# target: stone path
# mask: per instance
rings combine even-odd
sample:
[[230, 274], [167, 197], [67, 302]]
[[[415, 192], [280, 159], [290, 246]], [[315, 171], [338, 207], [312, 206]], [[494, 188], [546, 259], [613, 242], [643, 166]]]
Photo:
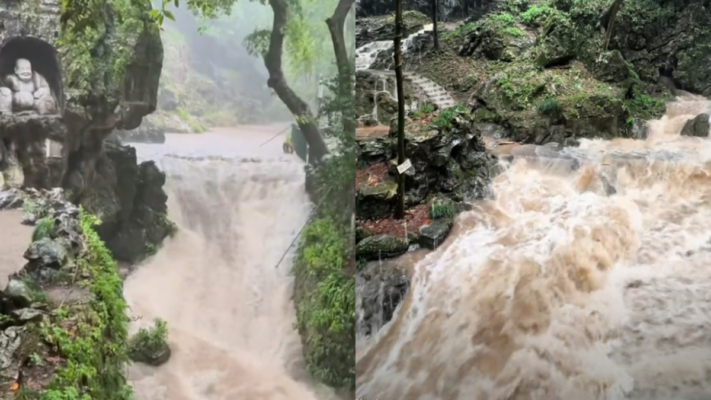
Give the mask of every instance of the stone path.
[[30, 226], [22, 225], [23, 214], [22, 210], [4, 210], [0, 212], [0, 225], [2, 228], [2, 233], [0, 236], [0, 289], [4, 289], [7, 284], [8, 279], [8, 275], [17, 272], [22, 269], [26, 261], [23, 256], [31, 241], [32, 233], [34, 228]]

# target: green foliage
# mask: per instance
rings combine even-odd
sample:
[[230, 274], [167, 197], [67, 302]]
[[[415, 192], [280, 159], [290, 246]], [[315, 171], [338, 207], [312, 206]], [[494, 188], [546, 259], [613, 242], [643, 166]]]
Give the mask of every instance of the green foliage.
[[435, 106], [434, 106], [430, 104], [425, 104], [418, 109], [412, 112], [412, 118], [416, 119], [420, 119], [427, 115], [434, 113], [436, 111]]
[[161, 319], [154, 319], [154, 325], [150, 328], [141, 328], [138, 333], [131, 338], [128, 345], [129, 347], [128, 353], [130, 358], [136, 360], [153, 355], [165, 349], [168, 332], [167, 323]]
[[51, 322], [42, 322], [41, 329], [45, 340], [56, 348], [66, 361], [65, 365], [56, 370], [53, 380], [40, 394], [39, 400], [85, 400], [98, 399], [129, 400], [132, 396], [132, 391], [125, 378], [125, 369], [129, 360], [127, 350], [127, 334], [128, 318], [126, 314], [126, 304], [122, 296], [122, 283], [114, 260], [94, 229], [101, 221], [81, 209], [80, 218], [86, 245], [86, 252], [77, 262], [77, 268], [88, 278], [80, 283], [93, 293], [97, 301], [91, 302], [89, 306], [70, 310], [56, 309]]
[[638, 87], [633, 87], [631, 98], [625, 101], [625, 105], [632, 117], [636, 117], [644, 119], [647, 119], [659, 116], [665, 111], [666, 105], [666, 101], [670, 99], [653, 97], [642, 91], [640, 91]]
[[557, 98], [553, 97], [547, 97], [539, 104], [538, 109], [539, 112], [544, 115], [551, 116], [559, 115], [562, 110], [562, 108]]
[[426, 104], [419, 108], [419, 109], [422, 113], [429, 114], [430, 114], [434, 112], [436, 108], [434, 105], [430, 104]]
[[354, 346], [355, 336], [355, 278], [344, 269], [349, 252], [347, 241], [349, 233], [345, 231], [346, 227], [328, 216], [314, 220], [303, 232], [294, 271], [297, 277], [297, 285], [312, 287], [311, 293], [304, 293], [298, 304], [297, 324], [305, 341], [305, 357], [308, 368], [315, 377], [330, 385], [354, 387], [355, 377], [352, 369], [355, 362]]
[[[300, 240], [294, 265], [297, 323], [304, 345], [304, 355], [308, 369], [316, 378], [331, 386], [355, 388], [355, 375], [353, 369], [355, 362], [355, 298], [354, 233], [351, 227], [351, 220], [354, 210], [355, 189], [353, 185], [353, 177], [355, 173], [355, 133], [343, 131], [343, 122], [354, 122], [354, 115], [341, 112], [352, 108], [353, 97], [351, 92], [339, 97], [339, 83], [345, 83], [345, 87], [352, 87], [352, 83], [334, 79], [328, 82], [329, 92], [333, 95], [325, 98], [322, 110], [331, 128], [328, 136], [338, 141], [338, 146], [331, 156], [324, 160], [311, 175], [312, 182], [308, 189], [318, 205], [312, 220], [305, 228]], [[347, 75], [344, 79], [353, 79]]]
[[453, 218], [456, 214], [456, 209], [454, 205], [449, 202], [440, 202], [434, 201], [430, 208], [430, 219]]
[[503, 30], [504, 33], [513, 37], [521, 37], [525, 35], [525, 34], [522, 30], [517, 27], [508, 27], [504, 29]]
[[529, 9], [522, 13], [520, 15], [521, 22], [526, 25], [532, 27], [539, 27], [543, 25], [550, 17], [558, 11], [546, 4], [542, 5], [535, 5], [530, 7]]
[[33, 231], [32, 237], [32, 241], [34, 242], [44, 238], [51, 238], [54, 232], [54, 219], [50, 217], [44, 217], [38, 221]]
[[516, 19], [511, 13], [503, 13], [493, 14], [489, 15], [485, 21], [485, 23], [491, 26], [506, 27], [514, 25], [516, 23]]
[[[58, 43], [59, 50], [65, 67], [65, 83], [68, 88], [86, 92], [111, 94], [120, 96], [127, 66], [133, 55], [133, 49], [127, 46], [128, 40], [144, 31], [158, 28], [149, 13], [151, 8], [150, 2], [143, 0], [113, 0], [109, 2], [97, 0], [61, 0], [61, 16], [62, 28]], [[116, 35], [116, 39], [111, 39], [110, 35]]]
[[49, 206], [46, 201], [41, 200], [37, 200], [26, 198], [23, 203], [22, 208], [24, 213], [29, 214], [33, 216], [37, 219], [41, 219], [47, 217], [49, 212]]
[[463, 105], [457, 105], [447, 109], [441, 110], [438, 116], [434, 121], [434, 125], [442, 129], [448, 129], [452, 127], [452, 123], [457, 115], [460, 114], [468, 113], [467, 108]]
[[268, 51], [271, 31], [267, 29], [257, 29], [251, 33], [243, 40], [243, 44], [249, 53], [254, 56], [259, 56], [264, 57]]

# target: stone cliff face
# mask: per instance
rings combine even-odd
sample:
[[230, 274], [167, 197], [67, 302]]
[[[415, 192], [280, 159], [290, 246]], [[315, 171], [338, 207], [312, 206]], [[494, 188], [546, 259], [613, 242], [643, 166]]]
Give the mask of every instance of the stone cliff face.
[[[107, 18], [80, 35], [60, 23], [60, 3], [55, 0], [28, 2], [0, 0], [0, 17], [5, 27], [0, 34], [0, 73], [4, 77], [13, 72], [13, 66], [17, 58], [29, 58], [35, 70], [47, 80], [58, 105], [56, 112], [46, 115], [27, 112], [1, 116], [0, 167], [3, 171], [4, 185], [43, 188], [63, 186], [70, 200], [107, 221], [100, 229], [104, 240], [134, 232], [131, 222], [136, 220], [134, 202], [122, 198], [126, 189], [120, 183], [143, 178], [123, 175], [148, 168], [136, 166], [135, 153], [131, 160], [132, 168], [118, 163], [107, 151], [104, 141], [114, 129], [134, 129], [141, 124], [142, 118], [156, 109], [158, 85], [162, 66], [163, 50], [158, 27], [148, 16], [148, 2], [145, 9], [113, 9], [111, 4], [105, 5]], [[162, 183], [158, 178], [156, 190], [162, 191]], [[119, 256], [128, 252], [112, 248]], [[165, 204], [156, 208], [165, 215]]]

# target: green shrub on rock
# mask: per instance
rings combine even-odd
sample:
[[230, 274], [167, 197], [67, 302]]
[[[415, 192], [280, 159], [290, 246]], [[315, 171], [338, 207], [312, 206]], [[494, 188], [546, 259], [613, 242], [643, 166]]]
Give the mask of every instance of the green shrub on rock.
[[155, 319], [153, 327], [147, 329], [142, 327], [137, 334], [132, 337], [129, 342], [129, 356], [133, 361], [145, 363], [150, 365], [157, 366], [167, 362], [171, 354], [171, 351], [166, 342], [168, 331], [166, 322], [160, 319]]

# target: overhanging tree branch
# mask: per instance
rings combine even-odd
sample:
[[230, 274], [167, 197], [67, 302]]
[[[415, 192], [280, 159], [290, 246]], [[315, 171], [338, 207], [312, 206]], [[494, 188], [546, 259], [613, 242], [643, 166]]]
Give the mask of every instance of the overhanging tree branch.
[[268, 49], [264, 57], [264, 61], [269, 74], [267, 85], [275, 91], [277, 95], [295, 117], [296, 121], [308, 144], [310, 160], [319, 161], [329, 152], [325, 142], [319, 131], [316, 120], [309, 107], [288, 85], [282, 67], [282, 55], [289, 9], [287, 0], [268, 0], [274, 15], [273, 25]]

